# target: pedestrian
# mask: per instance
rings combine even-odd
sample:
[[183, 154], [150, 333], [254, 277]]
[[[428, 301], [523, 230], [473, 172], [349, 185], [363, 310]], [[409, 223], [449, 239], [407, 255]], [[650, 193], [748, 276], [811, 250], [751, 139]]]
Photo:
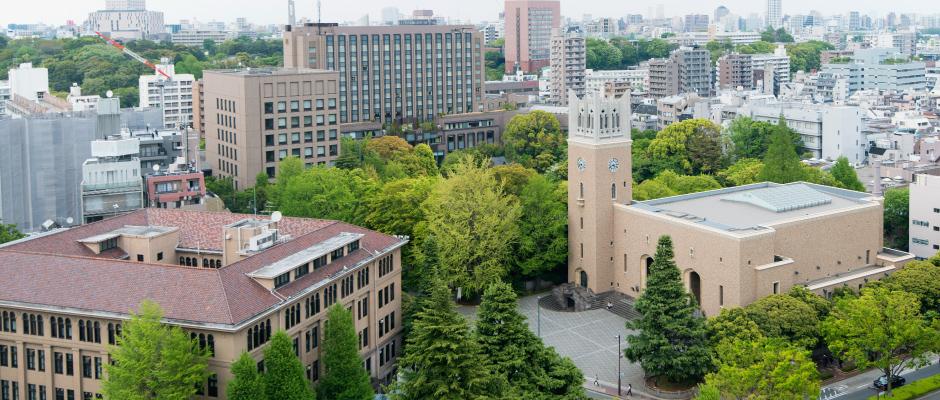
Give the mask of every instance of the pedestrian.
[[599, 375], [595, 374], [595, 378], [593, 383], [595, 386], [599, 386], [599, 383], [598, 376]]
[[632, 396], [632, 384], [628, 383], [627, 392], [626, 390], [626, 395], [631, 396]]
[[607, 309], [609, 312], [612, 308], [613, 304], [609, 301], [607, 303]]

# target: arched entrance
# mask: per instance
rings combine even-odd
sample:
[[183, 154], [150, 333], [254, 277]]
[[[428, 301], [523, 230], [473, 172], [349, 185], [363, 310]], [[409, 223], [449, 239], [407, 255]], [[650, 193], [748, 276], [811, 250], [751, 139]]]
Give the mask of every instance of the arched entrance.
[[689, 272], [689, 289], [698, 305], [701, 306], [701, 279], [699, 274], [694, 271]]
[[649, 270], [651, 269], [653, 262], [653, 258], [647, 255], [643, 255], [640, 259], [641, 268], [640, 286], [638, 287], [642, 290], [646, 287], [649, 274]]
[[586, 272], [582, 270], [579, 274], [579, 285], [583, 288], [587, 288], [588, 286], [588, 276]]

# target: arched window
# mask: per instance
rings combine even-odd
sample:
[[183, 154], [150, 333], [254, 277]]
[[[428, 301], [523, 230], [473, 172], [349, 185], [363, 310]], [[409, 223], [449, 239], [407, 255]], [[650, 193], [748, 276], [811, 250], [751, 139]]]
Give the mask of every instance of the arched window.
[[579, 198], [584, 198], [584, 186], [582, 181], [579, 185], [580, 193]]
[[616, 185], [617, 184], [613, 183], [611, 185], [611, 193], [612, 199], [616, 199]]
[[97, 320], [94, 323], [94, 342], [97, 343], [101, 343], [100, 324]]
[[[56, 321], [60, 318], [55, 317], [51, 317], [50, 321], [50, 325], [51, 333], [52, 337], [57, 338], [59, 337], [57, 329], [57, 326]], [[6, 316], [5, 315], [3, 316], [4, 320], [4, 331], [6, 327], [6, 322], [5, 320]]]
[[65, 325], [66, 339], [70, 339], [72, 338], [72, 334], [71, 323], [70, 318], [66, 318], [65, 321]]
[[42, 315], [38, 315], [37, 317], [38, 323], [38, 335], [40, 336], [44, 336], [43, 318]]
[[179, 264], [181, 265], [185, 265], [185, 259], [184, 257], [180, 257], [179, 260]]
[[85, 324], [84, 320], [79, 320], [78, 327], [79, 325], [79, 339], [80, 341], [84, 341], [86, 340], [85, 329]]
[[214, 337], [212, 334], [208, 334], [207, 337], [207, 344], [212, 356], [214, 356], [215, 352], [214, 343]]
[[205, 267], [209, 267], [208, 259], [207, 258], [203, 258], [202, 263], [202, 267], [207, 268]]
[[580, 285], [585, 288], [588, 286], [588, 276], [586, 272], [582, 270], [579, 275], [580, 281]]
[[198, 336], [199, 344], [200, 348], [205, 348], [206, 346], [206, 339], [205, 334], [201, 333]]

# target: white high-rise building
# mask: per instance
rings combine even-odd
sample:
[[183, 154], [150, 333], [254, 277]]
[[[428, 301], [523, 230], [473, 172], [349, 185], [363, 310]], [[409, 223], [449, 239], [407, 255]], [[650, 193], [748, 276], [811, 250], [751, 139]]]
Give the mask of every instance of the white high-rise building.
[[782, 0], [767, 0], [766, 25], [767, 25], [776, 29], [782, 27]]
[[193, 107], [193, 84], [195, 79], [192, 74], [176, 74], [174, 66], [168, 58], [162, 58], [157, 67], [171, 77], [170, 81], [160, 74], [148, 75], [139, 76], [139, 103], [141, 107], [159, 107], [163, 109], [163, 122], [165, 128], [176, 128], [181, 123], [188, 125], [192, 123]]
[[910, 220], [909, 233], [909, 249], [917, 258], [929, 258], [940, 252], [940, 177], [918, 173], [910, 186], [909, 215]]
[[153, 37], [165, 32], [164, 23], [164, 13], [155, 11], [146, 11], [145, 0], [107, 0], [106, 9], [90, 13], [85, 25], [88, 30], [105, 33], [114, 39], [127, 40], [143, 39]]

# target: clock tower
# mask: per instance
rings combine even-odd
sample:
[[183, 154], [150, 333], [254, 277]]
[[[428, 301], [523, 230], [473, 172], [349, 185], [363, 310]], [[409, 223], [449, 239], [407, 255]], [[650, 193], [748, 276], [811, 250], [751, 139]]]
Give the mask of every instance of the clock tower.
[[569, 93], [568, 136], [568, 213], [569, 230], [568, 281], [597, 294], [615, 289], [613, 285], [614, 280], [614, 203], [630, 204], [632, 200], [631, 141], [631, 115], [629, 94], [618, 97], [601, 93], [589, 93], [580, 98]]

